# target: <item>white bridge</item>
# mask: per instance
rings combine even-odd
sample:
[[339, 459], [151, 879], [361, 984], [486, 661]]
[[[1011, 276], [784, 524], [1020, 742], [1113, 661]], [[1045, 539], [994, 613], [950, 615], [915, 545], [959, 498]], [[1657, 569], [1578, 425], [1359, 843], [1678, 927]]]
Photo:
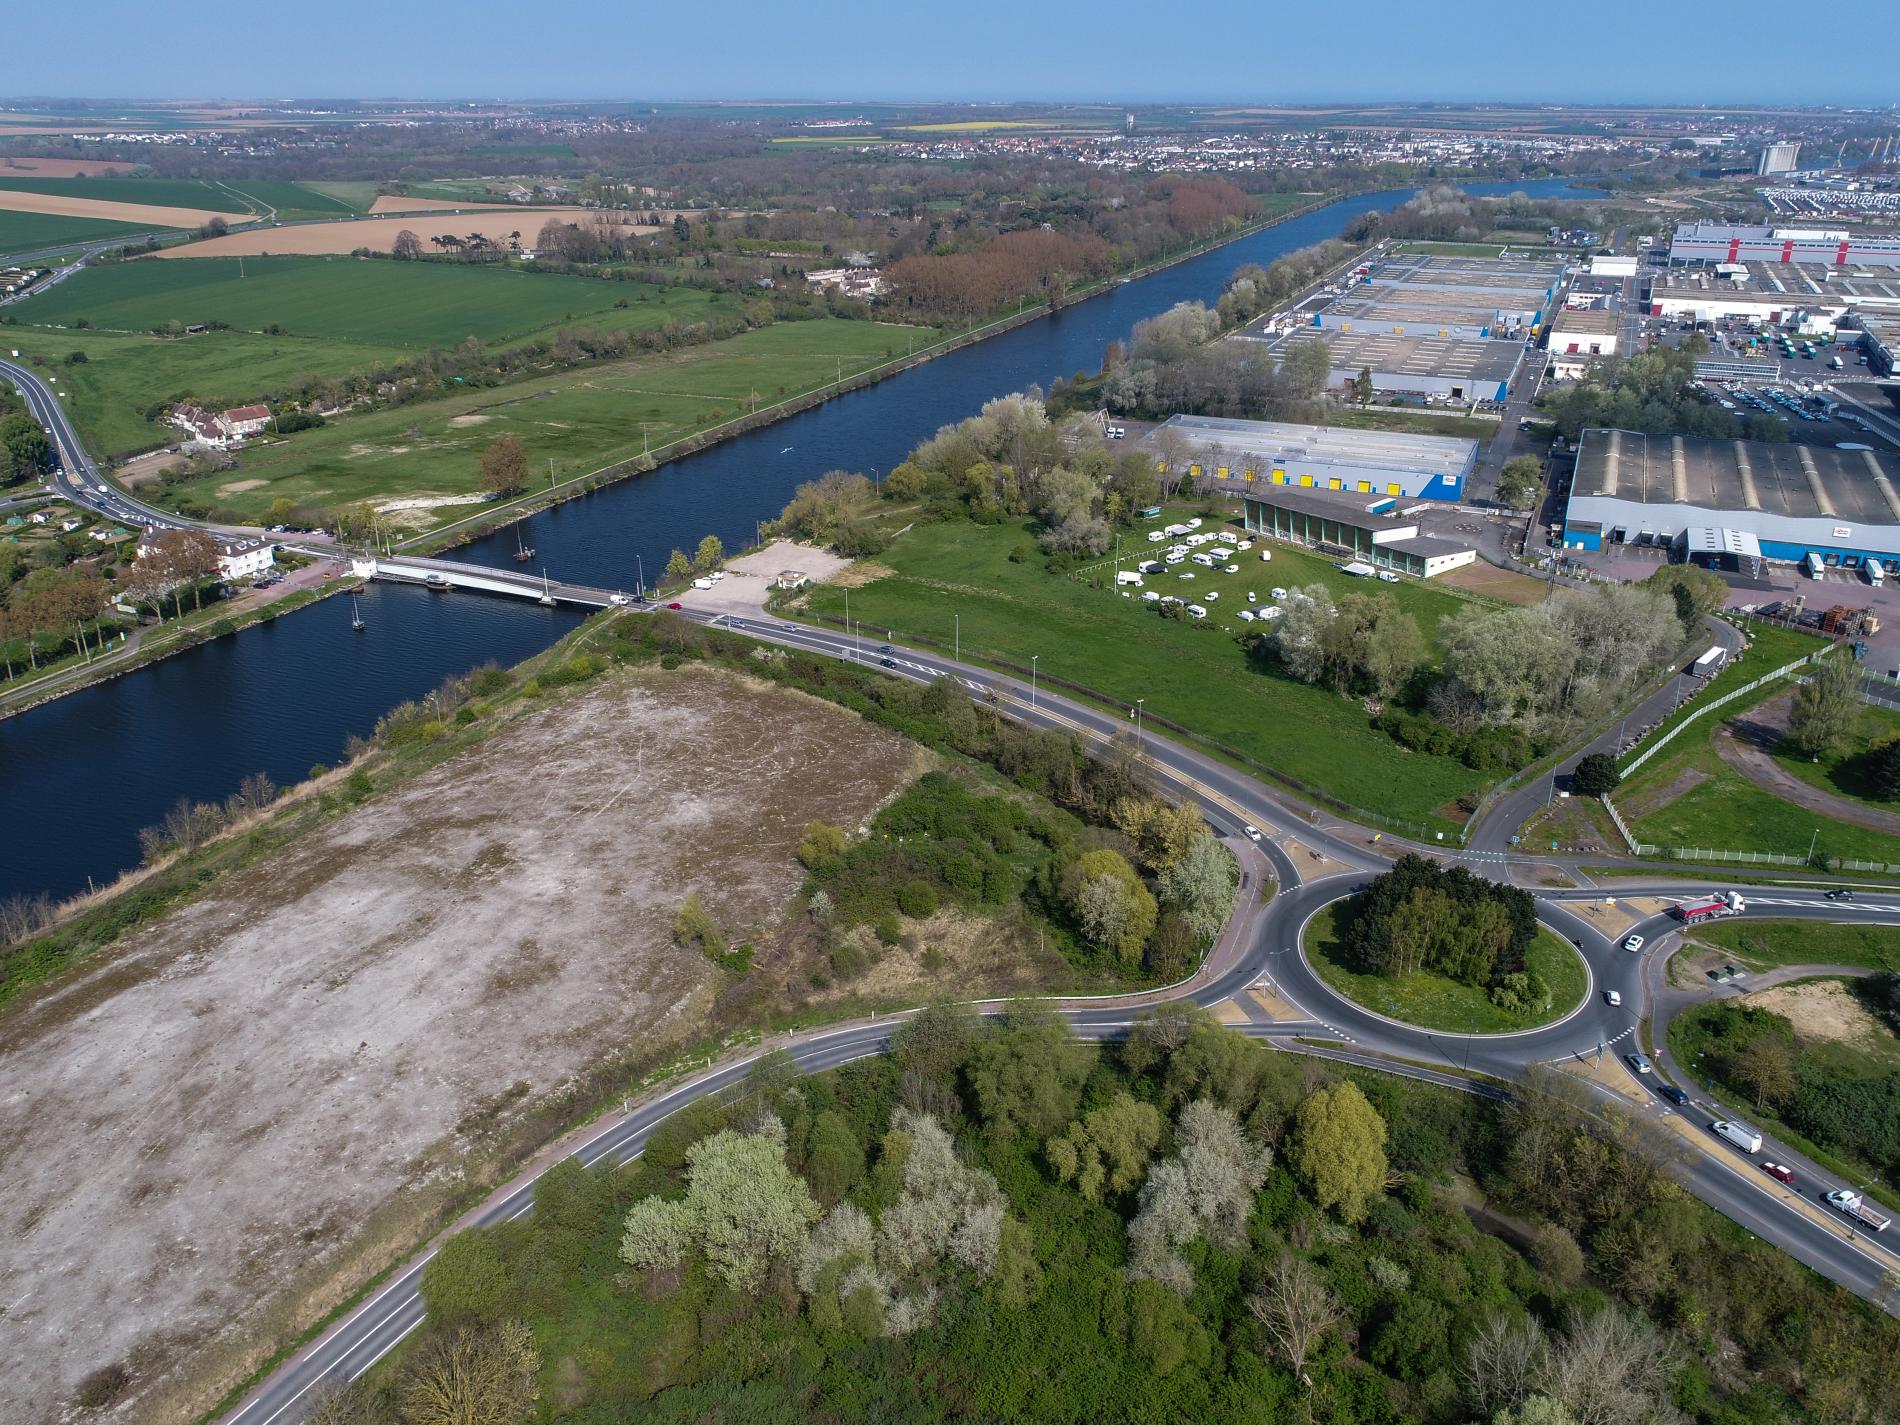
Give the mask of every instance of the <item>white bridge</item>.
[[352, 574], [365, 579], [418, 584], [441, 590], [462, 589], [531, 599], [548, 604], [564, 603], [596, 608], [606, 607], [619, 596], [611, 591], [551, 580], [547, 576], [513, 572], [492, 567], [423, 557], [374, 555], [352, 557]]

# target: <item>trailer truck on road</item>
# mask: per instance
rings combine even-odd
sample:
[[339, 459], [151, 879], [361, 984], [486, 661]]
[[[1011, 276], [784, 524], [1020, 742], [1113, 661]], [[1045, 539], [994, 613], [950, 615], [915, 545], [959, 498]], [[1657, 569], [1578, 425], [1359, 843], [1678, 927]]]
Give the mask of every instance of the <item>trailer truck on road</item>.
[[1891, 1218], [1876, 1209], [1860, 1193], [1847, 1189], [1842, 1189], [1824, 1193], [1824, 1201], [1868, 1231], [1877, 1232], [1885, 1230], [1891, 1224]]
[[1692, 924], [1710, 919], [1741, 914], [1745, 908], [1745, 899], [1739, 892], [1730, 891], [1717, 893], [1672, 907], [1672, 913], [1681, 923]]

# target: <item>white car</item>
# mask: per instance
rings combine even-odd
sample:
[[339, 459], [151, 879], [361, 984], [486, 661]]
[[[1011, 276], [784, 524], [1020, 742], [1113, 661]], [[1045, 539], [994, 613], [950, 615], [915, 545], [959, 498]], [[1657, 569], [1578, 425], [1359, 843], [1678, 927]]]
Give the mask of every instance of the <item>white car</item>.
[[1198, 530], [1204, 522], [1200, 517], [1193, 517], [1185, 522], [1187, 528], [1191, 530]]
[[1141, 595], [1144, 602], [1158, 602], [1161, 597], [1156, 591], [1146, 591]]
[[1620, 993], [1613, 989], [1606, 989], [1604, 993], [1604, 999], [1606, 1004], [1612, 1007], [1619, 1007], [1622, 1003]]
[[1645, 938], [1639, 934], [1631, 934], [1623, 943], [1623, 948], [1632, 953], [1640, 951], [1645, 943]]
[[1244, 833], [1251, 841], [1260, 842], [1262, 838], [1262, 834], [1258, 828], [1251, 824], [1244, 824], [1242, 829]]
[[610, 594], [610, 604], [617, 607], [626, 607], [631, 605], [632, 601], [630, 597], [622, 593]]
[[1231, 575], [1239, 572], [1239, 565], [1230, 563], [1224, 567], [1223, 572]]
[[1284, 587], [1277, 586], [1270, 589], [1270, 595], [1275, 601], [1280, 600], [1286, 597], [1287, 591]]
[[1252, 590], [1248, 590], [1246, 596], [1249, 604], [1257, 603], [1258, 599], [1257, 593]]
[[1650, 1074], [1652, 1070], [1651, 1062], [1646, 1056], [1640, 1053], [1625, 1054], [1626, 1060], [1634, 1071], [1640, 1075]]
[[1177, 575], [1178, 579], [1183, 580], [1193, 580], [1196, 576], [1194, 572], [1190, 571], [1186, 571]]
[[1220, 596], [1218, 591], [1211, 591], [1203, 597], [1209, 602], [1217, 600]]

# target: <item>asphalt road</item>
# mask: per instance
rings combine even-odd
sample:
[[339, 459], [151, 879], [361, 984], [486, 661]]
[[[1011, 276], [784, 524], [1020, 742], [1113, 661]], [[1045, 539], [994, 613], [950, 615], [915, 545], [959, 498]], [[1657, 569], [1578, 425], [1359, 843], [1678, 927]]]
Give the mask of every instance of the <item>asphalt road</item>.
[[59, 469], [46, 483], [51, 490], [78, 504], [126, 524], [159, 528], [194, 528], [193, 523], [148, 506], [107, 482], [90, 457], [52, 387], [32, 370], [10, 359], [0, 358], [0, 376], [18, 388], [32, 413], [50, 433], [59, 457]]
[[[1649, 1000], [1649, 970], [1672, 945], [1673, 920], [1662, 914], [1632, 928], [1647, 937], [1642, 953], [1627, 953], [1578, 913], [1577, 902], [1603, 897], [1599, 889], [1539, 893], [1539, 919], [1579, 947], [1591, 975], [1584, 1003], [1559, 1023], [1512, 1035], [1467, 1035], [1426, 1031], [1382, 1017], [1332, 993], [1299, 953], [1301, 929], [1314, 911], [1349, 892], [1388, 863], [1362, 830], [1279, 805], [1260, 783], [1170, 741], [1144, 733], [1138, 749], [1156, 781], [1199, 806], [1215, 830], [1241, 851], [1243, 867], [1270, 865], [1281, 889], [1264, 907], [1249, 894], [1231, 936], [1237, 953], [1173, 992], [1057, 1003], [1080, 1035], [1097, 1040], [1120, 1036], [1140, 1009], [1171, 998], [1212, 1006], [1264, 981], [1308, 1017], [1297, 1021], [1241, 1026], [1242, 1032], [1280, 1040], [1284, 1047], [1495, 1095], [1496, 1087], [1464, 1077], [1467, 1071], [1509, 1081], [1534, 1063], [1596, 1059], [1631, 1052]], [[1736, 1170], [1734, 1152], [1706, 1132], [1706, 1122], [1678, 1174], [1695, 1195], [1770, 1243], [1859, 1294], [1879, 1298], [1883, 1274], [1900, 1268], [1900, 1257], [1881, 1242], [1849, 1237], [1844, 1218], [1817, 1219], [1791, 1204], [1788, 1191], [1755, 1169]], [[993, 695], [1020, 721], [1098, 739], [1132, 733], [1132, 721], [996, 673], [929, 654], [775, 619], [685, 614], [787, 648], [868, 664], [916, 682], [953, 677], [981, 698]], [[418, 1284], [427, 1253], [271, 1375], [225, 1418], [232, 1425], [290, 1425], [319, 1384], [353, 1380], [396, 1345], [425, 1315]], [[604, 1126], [574, 1153], [584, 1163], [637, 1158], [654, 1126], [695, 1099], [741, 1086], [753, 1059], [721, 1065]], [[884, 1051], [898, 1015], [812, 1033], [780, 1045], [809, 1073]], [[1835, 905], [1815, 891], [1786, 890], [1750, 902], [1748, 913], [1836, 920], [1900, 920], [1900, 901]], [[532, 1208], [533, 1176], [506, 1186], [461, 1225], [488, 1225]], [[1271, 839], [1275, 832], [1294, 832], [1304, 844], [1350, 869], [1304, 884], [1296, 861]], [[1707, 882], [1620, 886], [1618, 896], [1683, 896], [1708, 887]], [[1803, 1166], [1801, 1191], [1813, 1195], [1839, 1184], [1812, 1164]], [[1660, 1120], [1679, 1111], [1651, 1094], [1646, 1111]], [[1777, 1161], [1801, 1163], [1785, 1146], [1763, 1144]], [[1256, 844], [1242, 830], [1249, 822], [1266, 833]], [[1631, 1083], [1649, 1089], [1657, 1076], [1630, 1076]], [[1609, 1005], [1606, 990], [1616, 990], [1622, 1004]], [[1706, 1118], [1693, 1104], [1681, 1113]]]

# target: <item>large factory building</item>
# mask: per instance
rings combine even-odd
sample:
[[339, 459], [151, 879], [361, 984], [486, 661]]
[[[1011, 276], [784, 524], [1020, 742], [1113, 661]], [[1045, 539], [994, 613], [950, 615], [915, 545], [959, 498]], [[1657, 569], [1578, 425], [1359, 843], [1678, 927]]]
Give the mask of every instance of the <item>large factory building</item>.
[[1459, 501], [1477, 462], [1478, 444], [1470, 439], [1295, 424], [1176, 415], [1162, 425], [1154, 438], [1160, 448], [1185, 444], [1191, 476], [1221, 482], [1221, 488], [1242, 491], [1276, 485], [1411, 500]]
[[1709, 322], [1736, 318], [1763, 324], [1794, 326], [1811, 333], [1829, 333], [1848, 312], [1900, 312], [1900, 272], [1890, 268], [1845, 268], [1806, 263], [1754, 263], [1721, 264], [1711, 269], [1678, 270], [1656, 276], [1649, 289], [1649, 314]]
[[1705, 265], [1747, 263], [1810, 263], [1837, 266], [1900, 267], [1900, 235], [1857, 235], [1845, 229], [1823, 229], [1696, 222], [1677, 225], [1668, 254], [1671, 265]]
[[1583, 433], [1562, 529], [1566, 548], [1593, 551], [1616, 543], [1666, 547], [1678, 558], [1757, 576], [1766, 561], [1855, 569], [1877, 559], [1884, 569], [1900, 573], [1900, 467], [1874, 450], [1637, 434], [1592, 428]]

